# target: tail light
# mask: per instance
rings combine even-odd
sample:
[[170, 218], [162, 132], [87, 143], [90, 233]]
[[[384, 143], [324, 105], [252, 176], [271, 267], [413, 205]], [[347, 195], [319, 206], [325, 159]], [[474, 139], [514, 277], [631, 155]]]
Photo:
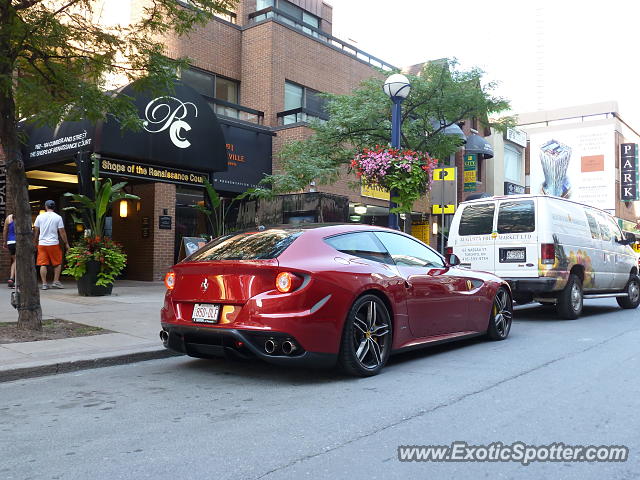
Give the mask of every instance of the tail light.
[[171, 271], [167, 273], [165, 277], [164, 282], [165, 285], [168, 290], [173, 290], [175, 286], [175, 272]]
[[295, 290], [301, 286], [303, 282], [303, 279], [297, 275], [289, 272], [282, 272], [277, 275], [276, 280], [276, 287], [279, 292], [283, 293], [287, 293]]
[[450, 255], [454, 253], [453, 251], [453, 247], [446, 247], [445, 250], [445, 255]]
[[551, 264], [551, 265], [555, 263], [555, 248], [554, 244], [545, 243], [547, 244], [541, 244], [541, 260], [542, 264]]

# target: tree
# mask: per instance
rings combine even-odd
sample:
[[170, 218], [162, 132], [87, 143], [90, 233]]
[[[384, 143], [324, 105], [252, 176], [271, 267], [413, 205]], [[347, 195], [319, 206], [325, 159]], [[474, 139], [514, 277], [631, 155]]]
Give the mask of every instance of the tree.
[[[380, 76], [366, 80], [350, 95], [324, 94], [329, 121], [311, 124], [314, 135], [302, 141], [295, 141], [285, 145], [278, 156], [282, 172], [268, 177], [265, 182], [272, 184], [274, 193], [303, 190], [312, 180], [322, 185], [336, 180], [356, 154], [363, 149], [388, 144], [390, 140], [392, 103], [383, 91], [384, 78]], [[419, 75], [407, 75], [411, 85], [411, 92], [403, 104], [402, 147], [417, 151], [426, 151], [433, 157], [442, 159], [447, 157], [460, 148], [460, 138], [443, 134], [444, 128], [474, 117], [482, 119], [484, 124], [502, 130], [514, 124], [512, 117], [504, 117], [498, 121], [488, 121], [489, 115], [509, 109], [509, 101], [491, 94], [497, 86], [496, 82], [482, 83], [483, 72], [479, 69], [460, 70], [454, 58], [427, 63]]]
[[63, 120], [77, 120], [85, 118], [95, 122], [110, 113], [126, 128], [140, 128], [140, 120], [130, 98], [122, 95], [105, 95], [107, 83], [117, 77], [121, 83], [141, 79], [139, 86], [158, 94], [169, 93], [178, 68], [187, 64], [186, 59], [170, 59], [163, 55], [162, 37], [169, 34], [182, 35], [211, 19], [214, 13], [232, 9], [237, 0], [190, 0], [184, 3], [173, 0], [148, 0], [137, 19], [128, 24], [108, 24], [99, 17], [109, 1], [81, 0], [0, 0], [0, 144], [5, 156], [6, 176], [10, 194], [14, 199], [17, 236], [17, 282], [20, 290], [18, 328], [41, 329], [41, 306], [33, 262], [34, 246], [31, 234], [31, 214], [23, 160], [20, 152], [19, 119], [52, 126]]

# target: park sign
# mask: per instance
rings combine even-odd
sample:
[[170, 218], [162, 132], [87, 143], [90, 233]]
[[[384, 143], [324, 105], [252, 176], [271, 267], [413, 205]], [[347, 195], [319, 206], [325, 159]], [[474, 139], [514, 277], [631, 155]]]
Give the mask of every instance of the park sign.
[[640, 188], [639, 173], [638, 150], [638, 144], [632, 143], [621, 143], [620, 178], [620, 186], [621, 200], [626, 202], [635, 201], [640, 199], [639, 188]]

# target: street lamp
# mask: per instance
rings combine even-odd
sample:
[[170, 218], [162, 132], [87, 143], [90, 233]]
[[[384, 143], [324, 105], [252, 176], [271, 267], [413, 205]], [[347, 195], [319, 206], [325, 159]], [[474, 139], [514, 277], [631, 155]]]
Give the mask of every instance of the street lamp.
[[[392, 127], [391, 144], [392, 148], [400, 148], [401, 122], [402, 124], [401, 111], [401, 102], [409, 95], [410, 89], [410, 84], [407, 77], [401, 74], [393, 74], [387, 78], [383, 86], [383, 91], [389, 96], [393, 103], [392, 116]], [[390, 211], [388, 224], [389, 228], [398, 230], [398, 216]], [[390, 210], [396, 207], [395, 201], [390, 200]], [[390, 191], [390, 196], [394, 197], [394, 191]]]

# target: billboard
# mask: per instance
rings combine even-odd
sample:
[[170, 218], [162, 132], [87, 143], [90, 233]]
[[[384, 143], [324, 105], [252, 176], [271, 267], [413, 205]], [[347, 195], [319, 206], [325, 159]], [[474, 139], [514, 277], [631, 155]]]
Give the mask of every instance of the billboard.
[[547, 132], [530, 131], [529, 135], [530, 141], [530, 165], [531, 193], [559, 196], [614, 212], [616, 204], [615, 189], [616, 174], [615, 169], [615, 134], [613, 125], [602, 125], [590, 127], [572, 128]]

